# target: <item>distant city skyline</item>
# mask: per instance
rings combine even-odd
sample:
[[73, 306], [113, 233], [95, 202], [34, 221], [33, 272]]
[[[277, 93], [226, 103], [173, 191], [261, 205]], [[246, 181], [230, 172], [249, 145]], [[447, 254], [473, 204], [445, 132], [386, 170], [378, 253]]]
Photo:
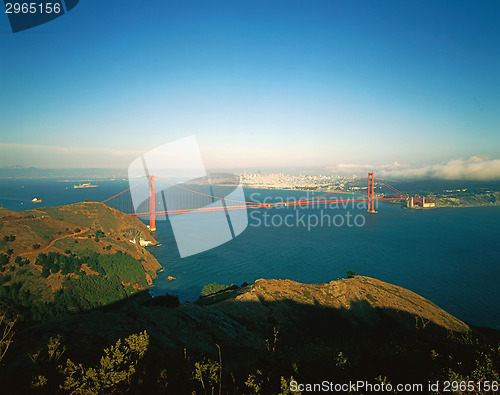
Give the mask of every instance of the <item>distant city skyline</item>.
[[[206, 168], [209, 173], [227, 172], [232, 174], [255, 173], [262, 172], [263, 174], [280, 173], [287, 175], [314, 175], [352, 177], [364, 176], [369, 172], [376, 172], [378, 176], [400, 179], [430, 179], [455, 180], [500, 181], [500, 160], [487, 159], [476, 157], [472, 157], [466, 160], [453, 160], [443, 163], [417, 167], [406, 166], [396, 163], [378, 166], [374, 165], [358, 165], [340, 164], [335, 166], [285, 167], [253, 167], [239, 168], [235, 167], [217, 168]], [[15, 165], [0, 166], [0, 177], [13, 177], [17, 178], [25, 176], [29, 178], [39, 176], [43, 178], [48, 177], [107, 178], [113, 177], [126, 178], [128, 173], [126, 167], [107, 168], [85, 167], [54, 168], [46, 167], [39, 168], [35, 167], [28, 167], [17, 164]], [[175, 171], [171, 174], [175, 175]]]
[[64, 18], [12, 35], [6, 15], [0, 18], [0, 166], [19, 165], [46, 168], [126, 168], [135, 157], [160, 145], [196, 134], [206, 168], [323, 168], [329, 171], [361, 171], [366, 168], [401, 176], [488, 179], [500, 179], [500, 3], [493, 1], [475, 3], [468, 1], [379, 2], [319, 1], [165, 1], [111, 0], [104, 2], [82, 2]]

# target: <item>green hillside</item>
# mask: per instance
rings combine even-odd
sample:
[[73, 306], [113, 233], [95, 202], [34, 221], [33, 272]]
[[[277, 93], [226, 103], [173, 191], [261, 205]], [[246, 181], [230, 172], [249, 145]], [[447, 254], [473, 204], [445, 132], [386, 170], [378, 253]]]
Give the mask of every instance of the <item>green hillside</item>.
[[157, 243], [146, 226], [139, 220], [99, 203], [86, 202], [57, 207], [48, 207], [18, 212], [0, 208], [0, 305], [16, 313], [24, 320], [41, 321], [63, 316], [69, 312], [80, 312], [115, 302], [147, 288], [161, 267], [154, 257], [139, 243], [141, 239], [152, 244]]

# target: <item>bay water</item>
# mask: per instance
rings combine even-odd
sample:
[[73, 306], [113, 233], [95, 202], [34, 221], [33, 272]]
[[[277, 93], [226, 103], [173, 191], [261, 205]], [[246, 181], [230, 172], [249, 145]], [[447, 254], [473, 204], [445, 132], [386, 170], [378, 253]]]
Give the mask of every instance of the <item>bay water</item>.
[[[235, 284], [250, 283], [260, 278], [289, 279], [306, 283], [322, 283], [346, 276], [346, 271], [350, 270], [407, 288], [430, 300], [450, 313], [470, 324], [500, 329], [500, 264], [499, 239], [500, 207], [442, 208], [423, 210], [408, 210], [398, 203], [378, 203], [378, 214], [367, 214], [365, 204], [351, 204], [346, 207], [321, 206], [260, 208], [248, 210], [248, 226], [239, 236], [220, 246], [192, 256], [181, 258], [177, 249], [173, 230], [169, 221], [157, 221], [156, 237], [161, 245], [148, 248], [163, 267], [151, 290], [152, 295], [176, 294], [183, 302], [197, 299], [203, 286], [210, 283]], [[127, 180], [97, 181], [98, 188], [73, 189], [74, 181], [56, 180], [0, 180], [0, 206], [16, 210], [23, 210], [43, 206], [54, 206], [82, 201], [101, 201], [127, 188]], [[261, 201], [268, 199], [274, 201], [305, 198], [307, 192], [245, 189], [247, 200]], [[31, 203], [33, 196], [42, 199], [41, 204]], [[168, 281], [167, 276], [175, 277], [174, 281]], [[344, 198], [350, 195], [338, 195]]]

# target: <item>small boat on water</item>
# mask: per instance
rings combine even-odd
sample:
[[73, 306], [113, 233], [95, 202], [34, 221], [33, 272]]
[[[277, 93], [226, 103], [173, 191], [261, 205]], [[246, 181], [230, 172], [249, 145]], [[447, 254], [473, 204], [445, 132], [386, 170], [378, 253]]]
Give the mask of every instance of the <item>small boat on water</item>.
[[41, 203], [42, 201], [42, 200], [35, 197], [32, 199], [33, 204], [34, 203]]
[[91, 188], [98, 187], [98, 185], [94, 185], [90, 183], [83, 183], [85, 184], [75, 185], [74, 186], [75, 189], [86, 188]]

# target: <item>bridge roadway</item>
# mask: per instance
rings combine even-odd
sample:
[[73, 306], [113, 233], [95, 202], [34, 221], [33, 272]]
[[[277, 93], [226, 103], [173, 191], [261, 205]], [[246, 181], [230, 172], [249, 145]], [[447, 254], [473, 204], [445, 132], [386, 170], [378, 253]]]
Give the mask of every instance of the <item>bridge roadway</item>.
[[[302, 206], [318, 204], [330, 204], [366, 202], [371, 200], [368, 198], [359, 198], [355, 199], [349, 199], [315, 200], [306, 200], [290, 202], [262, 203], [256, 203], [254, 204], [250, 203], [238, 205], [225, 205], [221, 204], [220, 206], [184, 209], [162, 211], [137, 213], [133, 213], [129, 215], [137, 217], [146, 217], [152, 215], [161, 215], [178, 214], [200, 212], [227, 210], [258, 208], [264, 208], [282, 206], [290, 207], [295, 206]], [[398, 198], [374, 198], [378, 201], [398, 201], [408, 200], [408, 197], [402, 197]]]

